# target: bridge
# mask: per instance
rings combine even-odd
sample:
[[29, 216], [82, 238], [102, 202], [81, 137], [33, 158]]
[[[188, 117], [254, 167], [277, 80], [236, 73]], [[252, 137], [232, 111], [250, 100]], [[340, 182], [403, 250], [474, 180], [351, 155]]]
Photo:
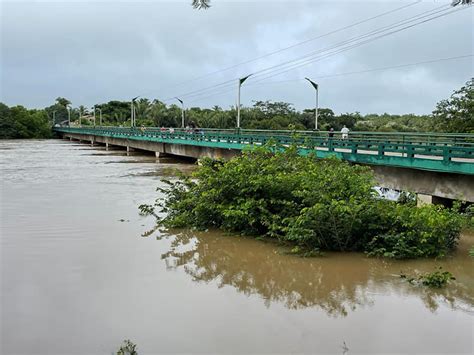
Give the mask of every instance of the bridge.
[[192, 131], [181, 129], [104, 127], [90, 127], [55, 127], [54, 130], [63, 137], [102, 145], [123, 147], [128, 150], [140, 150], [154, 152], [157, 157], [168, 155], [188, 157], [198, 159], [204, 157], [228, 159], [240, 153], [246, 146], [260, 146], [272, 141], [284, 147], [295, 143], [302, 155], [312, 154], [321, 158], [336, 156], [352, 163], [370, 165], [373, 169], [380, 186], [400, 190], [416, 192], [421, 200], [428, 203], [448, 199], [458, 199], [474, 202], [474, 134], [456, 134], [385, 132], [351, 132], [348, 139], [342, 139], [340, 132], [331, 137], [329, 132], [216, 129], [201, 129]]

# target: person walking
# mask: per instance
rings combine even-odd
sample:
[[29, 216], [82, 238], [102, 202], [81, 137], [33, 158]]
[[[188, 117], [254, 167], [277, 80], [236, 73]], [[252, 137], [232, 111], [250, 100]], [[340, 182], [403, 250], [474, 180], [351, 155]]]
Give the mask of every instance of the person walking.
[[346, 126], [345, 124], [341, 130], [342, 139], [345, 140], [347, 140], [349, 135], [350, 130], [346, 127]]
[[334, 137], [334, 128], [331, 127], [329, 131], [328, 136], [330, 139]]

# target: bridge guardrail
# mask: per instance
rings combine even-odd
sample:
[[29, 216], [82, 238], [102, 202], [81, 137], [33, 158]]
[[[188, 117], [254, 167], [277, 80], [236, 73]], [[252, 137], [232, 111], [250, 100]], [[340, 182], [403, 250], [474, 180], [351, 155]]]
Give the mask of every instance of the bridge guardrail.
[[402, 133], [398, 134], [381, 132], [353, 132], [349, 135], [349, 139], [341, 139], [337, 132], [333, 137], [329, 137], [327, 132], [290, 132], [293, 134], [282, 134], [289, 131], [271, 131], [249, 130], [229, 130], [201, 129], [197, 132], [191, 132], [181, 129], [176, 129], [172, 132], [158, 128], [88, 127], [61, 127], [56, 130], [65, 132], [128, 138], [138, 138], [142, 137], [146, 140], [156, 140], [173, 143], [192, 144], [201, 145], [206, 142], [224, 147], [234, 145], [259, 145], [267, 143], [271, 140], [282, 145], [295, 144], [306, 151], [316, 150], [322, 152], [363, 156], [365, 160], [395, 157], [397, 159], [403, 158], [407, 160], [425, 160], [424, 165], [427, 171], [433, 166], [432, 170], [438, 170], [434, 166], [440, 164], [468, 164], [469, 166], [466, 171], [474, 171], [474, 134], [458, 134]]

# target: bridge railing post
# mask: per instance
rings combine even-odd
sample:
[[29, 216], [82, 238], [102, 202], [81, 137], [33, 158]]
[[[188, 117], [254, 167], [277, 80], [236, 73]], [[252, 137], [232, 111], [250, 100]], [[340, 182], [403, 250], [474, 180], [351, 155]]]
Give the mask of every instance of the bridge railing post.
[[451, 152], [451, 151], [450, 147], [446, 147], [448, 146], [444, 147], [443, 148], [443, 161], [447, 163], [450, 162], [451, 158], [450, 154]]
[[329, 137], [328, 142], [328, 150], [329, 152], [333, 152], [334, 150], [333, 142], [333, 138], [331, 137]]
[[351, 148], [351, 152], [352, 154], [356, 154], [358, 149], [358, 143], [356, 142], [350, 142]]
[[383, 143], [378, 143], [378, 155], [380, 156], [384, 156], [385, 150], [385, 144]]

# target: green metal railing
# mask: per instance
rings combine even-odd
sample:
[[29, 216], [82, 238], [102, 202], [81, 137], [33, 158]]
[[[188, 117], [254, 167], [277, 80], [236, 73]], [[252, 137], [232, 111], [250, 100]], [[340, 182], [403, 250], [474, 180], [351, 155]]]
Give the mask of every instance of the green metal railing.
[[341, 134], [336, 132], [330, 137], [329, 132], [244, 130], [204, 129], [189, 131], [182, 129], [144, 128], [98, 127], [55, 127], [56, 132], [71, 133], [176, 144], [192, 145], [228, 149], [240, 149], [249, 145], [263, 145], [270, 141], [286, 146], [293, 144], [297, 145], [301, 154], [313, 153], [320, 157], [335, 155], [350, 161], [367, 164], [394, 166], [453, 173], [474, 174], [474, 134], [407, 133], [403, 132], [351, 132], [348, 139], [342, 139]]

